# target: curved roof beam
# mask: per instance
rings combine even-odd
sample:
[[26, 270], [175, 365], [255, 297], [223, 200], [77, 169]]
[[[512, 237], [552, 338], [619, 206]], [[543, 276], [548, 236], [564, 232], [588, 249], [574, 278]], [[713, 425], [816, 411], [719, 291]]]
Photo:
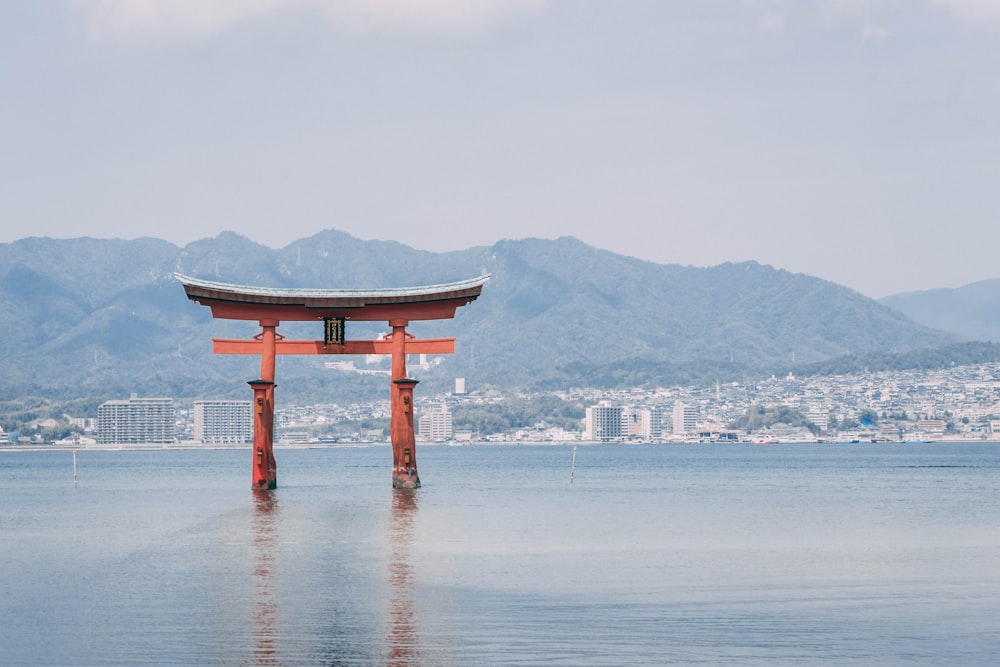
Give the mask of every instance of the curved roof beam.
[[203, 280], [175, 273], [175, 277], [181, 282], [189, 299], [212, 309], [213, 317], [227, 319], [256, 320], [266, 319], [283, 320], [313, 320], [335, 317], [369, 321], [399, 319], [407, 320], [449, 319], [454, 317], [456, 308], [476, 300], [491, 276], [487, 274], [476, 278], [451, 283], [404, 288], [346, 289], [281, 288], [240, 285]]

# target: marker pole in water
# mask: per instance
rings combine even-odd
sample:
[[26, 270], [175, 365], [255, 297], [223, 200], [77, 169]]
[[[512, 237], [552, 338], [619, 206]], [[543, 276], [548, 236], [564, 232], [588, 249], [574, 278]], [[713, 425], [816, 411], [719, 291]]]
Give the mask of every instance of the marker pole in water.
[[571, 485], [574, 479], [575, 473], [576, 446], [573, 446], [573, 451], [571, 469]]
[[72, 449], [73, 457], [73, 469], [74, 487], [77, 487], [77, 472], [76, 449]]

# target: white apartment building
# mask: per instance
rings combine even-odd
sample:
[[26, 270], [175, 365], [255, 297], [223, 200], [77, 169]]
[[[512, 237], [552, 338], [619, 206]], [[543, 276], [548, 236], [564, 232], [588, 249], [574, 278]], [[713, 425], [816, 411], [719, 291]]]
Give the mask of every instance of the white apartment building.
[[590, 441], [607, 441], [622, 438], [623, 408], [619, 406], [612, 406], [605, 404], [595, 406], [591, 406], [586, 409], [585, 425], [583, 439]]
[[811, 408], [807, 414], [807, 418], [815, 425], [819, 428], [821, 433], [825, 433], [828, 431], [829, 421], [829, 411], [818, 408]]
[[418, 421], [418, 432], [421, 437], [429, 441], [443, 442], [453, 439], [453, 428], [452, 415], [446, 406], [441, 406], [423, 414]]
[[138, 398], [134, 393], [130, 399], [107, 401], [99, 406], [97, 421], [97, 443], [102, 444], [158, 444], [173, 443], [175, 436], [175, 412], [172, 398]]
[[665, 405], [661, 404], [653, 407], [650, 412], [650, 437], [653, 439], [659, 439], [670, 433], [672, 428], [672, 410]]
[[673, 418], [673, 434], [684, 434], [697, 432], [697, 411], [695, 407], [679, 401], [674, 406], [672, 420]]
[[644, 440], [649, 440], [652, 436], [652, 413], [649, 409], [625, 407], [622, 411], [622, 435], [627, 438], [636, 438]]
[[194, 426], [193, 437], [195, 441], [210, 444], [240, 444], [253, 442], [253, 423], [252, 400], [203, 400], [194, 402]]

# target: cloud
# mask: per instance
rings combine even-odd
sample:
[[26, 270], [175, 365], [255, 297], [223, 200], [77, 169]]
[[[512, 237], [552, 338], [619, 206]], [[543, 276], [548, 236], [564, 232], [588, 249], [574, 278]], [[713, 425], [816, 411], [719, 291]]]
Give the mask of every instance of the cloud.
[[787, 8], [786, 3], [782, 0], [742, 0], [742, 4], [758, 15], [758, 26], [763, 32], [774, 33], [779, 33], [785, 30], [788, 22], [787, 17]]
[[839, 15], [857, 23], [862, 40], [866, 42], [880, 42], [886, 39], [889, 33], [889, 29], [872, 19], [874, 14], [878, 14], [880, 8], [893, 4], [894, 0], [819, 0], [820, 7], [831, 15]]
[[867, 14], [877, 4], [879, 4], [878, 0], [820, 0], [819, 4], [831, 10], [836, 11], [855, 14]]
[[[977, 23], [1000, 23], [1000, 0], [926, 0], [926, 5], [942, 8], [962, 19]], [[900, 0], [819, 0], [820, 4], [829, 9], [843, 13], [868, 16], [873, 12], [881, 8], [903, 5]]]
[[770, 33], [779, 33], [785, 31], [787, 24], [787, 19], [785, 15], [776, 13], [770, 13], [761, 17], [758, 25], [762, 31]]
[[259, 17], [273, 11], [298, 4], [297, 0], [70, 0], [70, 4], [79, 10], [85, 15], [91, 36], [100, 40], [148, 40], [197, 39], [217, 34], [242, 21]]
[[362, 31], [413, 31], [465, 35], [481, 33], [497, 25], [546, 10], [550, 0], [316, 0], [315, 3], [335, 24]]
[[888, 30], [869, 21], [866, 21], [862, 28], [862, 38], [868, 42], [879, 42], [884, 40], [888, 34]]
[[544, 11], [553, 0], [67, 0], [84, 15], [91, 36], [99, 40], [135, 41], [144, 40], [168, 41], [202, 39], [224, 32], [237, 24], [280, 12], [303, 11], [316, 13], [339, 28], [367, 32], [409, 32], [451, 35], [472, 35], [484, 32], [498, 25]]
[[996, 0], [931, 0], [932, 5], [939, 6], [944, 8], [961, 18], [976, 23], [995, 23], [1000, 24], [1000, 2]]

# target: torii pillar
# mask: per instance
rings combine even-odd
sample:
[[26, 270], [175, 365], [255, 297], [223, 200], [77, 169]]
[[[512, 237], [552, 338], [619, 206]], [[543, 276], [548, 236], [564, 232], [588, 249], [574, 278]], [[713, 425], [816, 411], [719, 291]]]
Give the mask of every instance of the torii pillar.
[[274, 383], [263, 378], [248, 382], [254, 391], [253, 410], [254, 417], [253, 432], [252, 489], [276, 489], [276, 463], [273, 453], [273, 415], [274, 411], [273, 396]]
[[392, 483], [394, 488], [412, 489], [421, 487], [416, 463], [415, 446], [413, 391], [418, 381], [407, 377], [406, 364], [406, 342], [407, 334], [405, 330], [408, 320], [389, 320], [392, 331], [392, 363], [391, 374], [392, 384], [390, 407], [390, 437], [393, 453]]
[[[260, 378], [249, 382], [254, 393], [253, 489], [276, 489], [276, 465], [273, 453], [275, 360], [277, 354], [390, 354], [392, 359], [390, 405], [391, 409], [390, 436], [393, 454], [392, 483], [394, 488], [414, 489], [420, 486], [415, 451], [413, 390], [418, 381], [406, 376], [406, 353], [446, 354], [454, 352], [454, 338], [416, 339], [405, 331], [411, 320], [453, 319], [457, 308], [477, 299], [490, 276], [453, 283], [421, 287], [366, 290], [343, 290], [253, 287], [206, 281], [175, 274], [182, 283], [189, 299], [210, 307], [215, 318], [258, 321], [263, 331], [251, 340], [213, 339], [213, 351], [218, 354], [259, 354], [261, 358]], [[388, 339], [363, 341], [343, 339], [345, 320], [386, 321], [393, 330]], [[276, 332], [281, 320], [322, 321], [324, 325], [324, 340], [286, 340]]]
[[276, 489], [276, 461], [273, 453], [274, 419], [274, 400], [277, 334], [276, 330], [280, 323], [278, 320], [263, 319], [258, 322], [262, 326], [261, 341], [261, 367], [259, 379], [249, 382], [254, 392], [253, 410], [254, 414], [254, 425], [252, 477], [252, 489]]

